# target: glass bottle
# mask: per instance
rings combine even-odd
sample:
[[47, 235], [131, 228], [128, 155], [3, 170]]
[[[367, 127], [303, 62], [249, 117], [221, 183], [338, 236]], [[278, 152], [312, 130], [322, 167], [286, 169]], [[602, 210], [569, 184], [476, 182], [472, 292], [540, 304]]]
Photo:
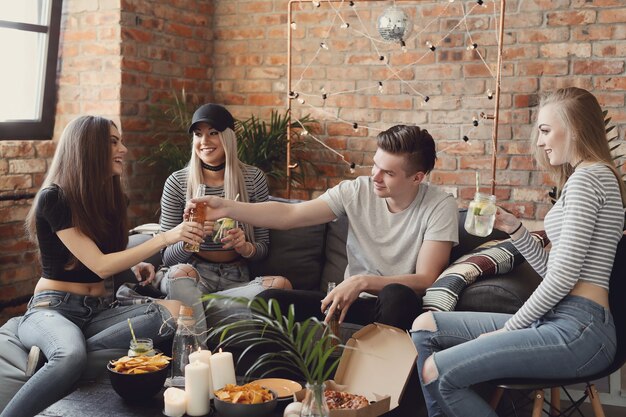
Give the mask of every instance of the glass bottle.
[[[205, 220], [206, 216], [207, 203], [197, 203], [195, 208], [190, 211], [189, 221], [197, 222], [204, 225]], [[186, 251], [191, 252], [200, 252], [200, 244], [193, 244], [185, 243], [183, 247]], [[204, 184], [199, 184], [196, 189], [194, 196], [194, 198], [202, 197], [205, 195], [206, 185]]]
[[306, 393], [303, 402], [300, 417], [330, 417], [330, 412], [326, 400], [324, 391], [325, 387], [325, 383], [306, 383]]
[[[340, 337], [340, 327], [339, 322], [340, 312], [336, 309], [333, 314], [330, 318], [328, 322], [331, 331], [335, 336]], [[327, 294], [330, 294], [336, 287], [336, 282], [329, 282], [327, 289]], [[331, 343], [333, 346], [338, 344], [338, 339], [331, 339]]]
[[130, 341], [130, 347], [128, 351], [127, 355], [131, 357], [138, 356], [154, 356], [156, 352], [155, 352], [153, 344], [153, 340], [149, 338], [139, 338]]
[[495, 215], [497, 210], [495, 203], [496, 203], [496, 199], [495, 195], [492, 195], [476, 192], [473, 201], [470, 202], [467, 213], [464, 225], [466, 231], [473, 235], [483, 237], [488, 236], [492, 232], [495, 219]]
[[172, 352], [172, 364], [169, 377], [165, 380], [165, 386], [170, 387], [184, 387], [184, 368], [189, 362], [189, 355], [199, 349], [200, 345], [195, 332], [195, 320], [193, 316], [193, 308], [181, 305], [179, 312], [179, 316], [177, 322], [177, 329], [173, 339]]

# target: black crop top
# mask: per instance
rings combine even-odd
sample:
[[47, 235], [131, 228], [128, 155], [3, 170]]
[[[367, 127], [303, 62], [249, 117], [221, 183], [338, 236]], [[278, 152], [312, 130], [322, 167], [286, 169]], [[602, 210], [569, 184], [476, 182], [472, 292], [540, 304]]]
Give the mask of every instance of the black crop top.
[[62, 195], [62, 190], [56, 185], [52, 185], [40, 191], [36, 209], [36, 231], [41, 255], [42, 269], [42, 277], [49, 279], [68, 282], [85, 283], [95, 283], [103, 281], [98, 275], [82, 265], [73, 270], [66, 270], [65, 266], [73, 256], [55, 233], [72, 227], [71, 211]]

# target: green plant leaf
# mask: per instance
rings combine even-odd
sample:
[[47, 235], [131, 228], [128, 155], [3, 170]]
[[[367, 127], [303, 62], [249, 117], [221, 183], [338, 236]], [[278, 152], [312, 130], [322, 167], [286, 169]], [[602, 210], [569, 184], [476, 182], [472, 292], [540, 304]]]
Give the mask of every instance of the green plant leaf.
[[256, 372], [266, 375], [273, 371], [284, 370], [297, 373], [309, 383], [322, 383], [334, 372], [339, 362], [338, 354], [343, 347], [338, 343], [339, 339], [333, 335], [327, 325], [316, 318], [310, 318], [302, 322], [295, 322], [293, 305], [288, 309], [287, 316], [283, 315], [279, 305], [275, 300], [266, 301], [261, 299], [248, 300], [233, 298], [211, 294], [203, 297], [208, 303], [208, 312], [212, 307], [212, 303], [217, 301], [231, 305], [245, 306], [250, 311], [239, 317], [229, 317], [221, 320], [209, 333], [209, 340], [219, 339], [219, 346], [238, 345], [245, 346], [238, 361], [265, 345], [272, 345], [272, 352], [261, 353], [246, 372], [247, 377]]

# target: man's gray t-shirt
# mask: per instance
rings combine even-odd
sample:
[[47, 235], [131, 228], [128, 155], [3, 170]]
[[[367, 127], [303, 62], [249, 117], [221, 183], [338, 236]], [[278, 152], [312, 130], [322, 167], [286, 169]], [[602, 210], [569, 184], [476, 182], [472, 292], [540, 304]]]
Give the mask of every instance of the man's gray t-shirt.
[[374, 193], [371, 177], [363, 176], [352, 180], [347, 180], [328, 190], [318, 198], [326, 202], [337, 217], [348, 216], [349, 227], [346, 245], [348, 264], [344, 278], [361, 274], [388, 276], [415, 273], [416, 261], [423, 241], [449, 241], [458, 244], [458, 208], [452, 196], [435, 186], [424, 183], [420, 184], [418, 194], [409, 207], [398, 213], [390, 213], [385, 198], [380, 198]]

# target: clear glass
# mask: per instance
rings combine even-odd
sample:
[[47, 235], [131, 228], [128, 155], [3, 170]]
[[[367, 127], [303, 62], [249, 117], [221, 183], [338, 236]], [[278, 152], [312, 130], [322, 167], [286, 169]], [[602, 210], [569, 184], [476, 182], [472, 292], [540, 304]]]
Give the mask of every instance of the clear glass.
[[492, 232], [495, 219], [496, 209], [496, 199], [495, 195], [484, 194], [479, 192], [475, 194], [474, 200], [470, 202], [467, 213], [464, 225], [466, 231], [473, 235], [483, 237], [490, 235]]
[[325, 383], [315, 384], [306, 383], [306, 393], [304, 398], [300, 415], [302, 417], [330, 417], [330, 412], [324, 395]]
[[193, 310], [189, 307], [181, 306], [179, 316], [177, 323], [177, 329], [174, 338], [172, 348], [172, 364], [169, 377], [166, 380], [164, 385], [168, 387], [184, 387], [184, 368], [189, 362], [189, 355], [200, 348], [200, 344], [196, 335], [195, 322], [193, 315]]
[[156, 352], [155, 351], [153, 345], [153, 340], [149, 338], [138, 338], [135, 340], [131, 340], [130, 345], [128, 352], [128, 356], [154, 356]]
[[[192, 221], [204, 224], [206, 216], [206, 211], [207, 205], [204, 203], [197, 203], [195, 209], [191, 210], [189, 221]], [[194, 244], [184, 243], [184, 249], [189, 252], [200, 252], [200, 244]], [[205, 196], [206, 184], [201, 184], [197, 186], [196, 191], [194, 195], [195, 198]]]
[[[340, 329], [339, 320], [340, 312], [336, 310], [328, 322], [331, 331], [335, 336], [340, 337]], [[327, 294], [328, 294], [337, 287], [335, 282], [328, 282]], [[335, 345], [339, 344], [337, 339], [331, 339], [331, 344]]]

